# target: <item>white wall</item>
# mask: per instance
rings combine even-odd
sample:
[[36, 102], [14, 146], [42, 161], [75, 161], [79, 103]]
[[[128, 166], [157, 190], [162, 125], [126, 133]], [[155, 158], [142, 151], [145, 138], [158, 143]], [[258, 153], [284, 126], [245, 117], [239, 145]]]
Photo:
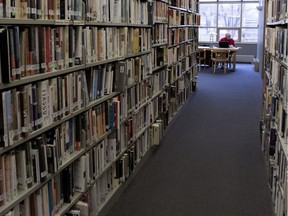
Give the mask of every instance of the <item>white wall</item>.
[[262, 6], [262, 11], [259, 11], [259, 19], [258, 36], [257, 53], [257, 58], [259, 61], [259, 71], [262, 75], [264, 60], [264, 51], [265, 29], [265, 9], [265, 0], [259, 0], [259, 6]]

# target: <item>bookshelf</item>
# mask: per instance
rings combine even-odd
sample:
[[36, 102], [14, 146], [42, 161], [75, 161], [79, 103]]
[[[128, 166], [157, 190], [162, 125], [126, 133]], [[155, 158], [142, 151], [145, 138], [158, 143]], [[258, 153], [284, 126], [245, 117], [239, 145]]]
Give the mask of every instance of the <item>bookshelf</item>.
[[197, 64], [198, 34], [198, 29], [200, 17], [198, 13], [198, 1], [171, 1], [168, 7], [168, 65], [170, 89], [168, 96], [170, 102], [169, 111], [169, 116], [173, 116], [177, 111], [180, 106], [184, 103], [196, 86], [198, 74]]
[[[153, 147], [160, 145], [165, 129], [175, 114], [192, 93], [197, 77], [196, 51], [198, 46], [198, 1], [185, 1], [105, 0], [75, 0], [71, 1], [49, 0], [13, 0], [0, 3], [0, 95], [0, 215], [45, 215], [99, 215], [118, 192], [130, 182], [133, 174], [147, 158]], [[181, 15], [181, 19], [172, 21], [171, 12]], [[177, 37], [170, 34], [177, 31]]]
[[274, 1], [268, 0], [265, 2], [266, 6], [265, 47], [264, 64], [264, 70], [262, 75], [263, 81], [263, 98], [262, 115], [260, 123], [261, 139], [261, 147], [264, 153], [266, 161], [268, 175], [275, 215], [287, 215], [288, 211], [287, 178], [287, 131], [287, 114], [288, 96], [287, 63], [288, 48], [287, 43], [287, 1]]

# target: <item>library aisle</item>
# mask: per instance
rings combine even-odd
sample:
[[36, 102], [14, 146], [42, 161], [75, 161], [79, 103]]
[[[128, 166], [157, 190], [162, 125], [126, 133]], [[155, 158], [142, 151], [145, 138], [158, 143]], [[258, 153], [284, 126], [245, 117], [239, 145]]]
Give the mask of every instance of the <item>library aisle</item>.
[[219, 71], [212, 74], [210, 69], [200, 71], [197, 90], [183, 107], [170, 125], [160, 146], [154, 151], [152, 156], [138, 173], [122, 195], [111, 208], [107, 215], [112, 216], [218, 216], [272, 216], [272, 207], [270, 194], [263, 155], [260, 144], [259, 125], [261, 106], [262, 81], [259, 73], [253, 71], [253, 65], [247, 64], [237, 64], [237, 72], [230, 72], [226, 75]]

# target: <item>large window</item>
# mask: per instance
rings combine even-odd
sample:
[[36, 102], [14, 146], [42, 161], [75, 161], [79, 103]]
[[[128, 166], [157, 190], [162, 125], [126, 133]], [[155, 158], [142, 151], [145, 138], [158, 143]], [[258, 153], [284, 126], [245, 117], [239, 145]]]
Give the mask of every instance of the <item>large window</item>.
[[199, 0], [199, 10], [201, 17], [201, 21], [199, 31], [199, 42], [213, 42], [217, 41], [225, 35], [228, 31], [236, 42], [249, 42], [253, 43], [257, 42], [258, 36], [258, 17], [259, 13], [256, 8], [259, 4], [259, 1], [251, 0]]

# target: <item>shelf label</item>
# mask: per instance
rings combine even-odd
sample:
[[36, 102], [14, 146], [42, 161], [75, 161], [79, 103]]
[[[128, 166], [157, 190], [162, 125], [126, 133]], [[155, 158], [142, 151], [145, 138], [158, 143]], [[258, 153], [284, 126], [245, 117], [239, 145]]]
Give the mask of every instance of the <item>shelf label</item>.
[[69, 25], [70, 21], [68, 20], [55, 20], [55, 25]]

